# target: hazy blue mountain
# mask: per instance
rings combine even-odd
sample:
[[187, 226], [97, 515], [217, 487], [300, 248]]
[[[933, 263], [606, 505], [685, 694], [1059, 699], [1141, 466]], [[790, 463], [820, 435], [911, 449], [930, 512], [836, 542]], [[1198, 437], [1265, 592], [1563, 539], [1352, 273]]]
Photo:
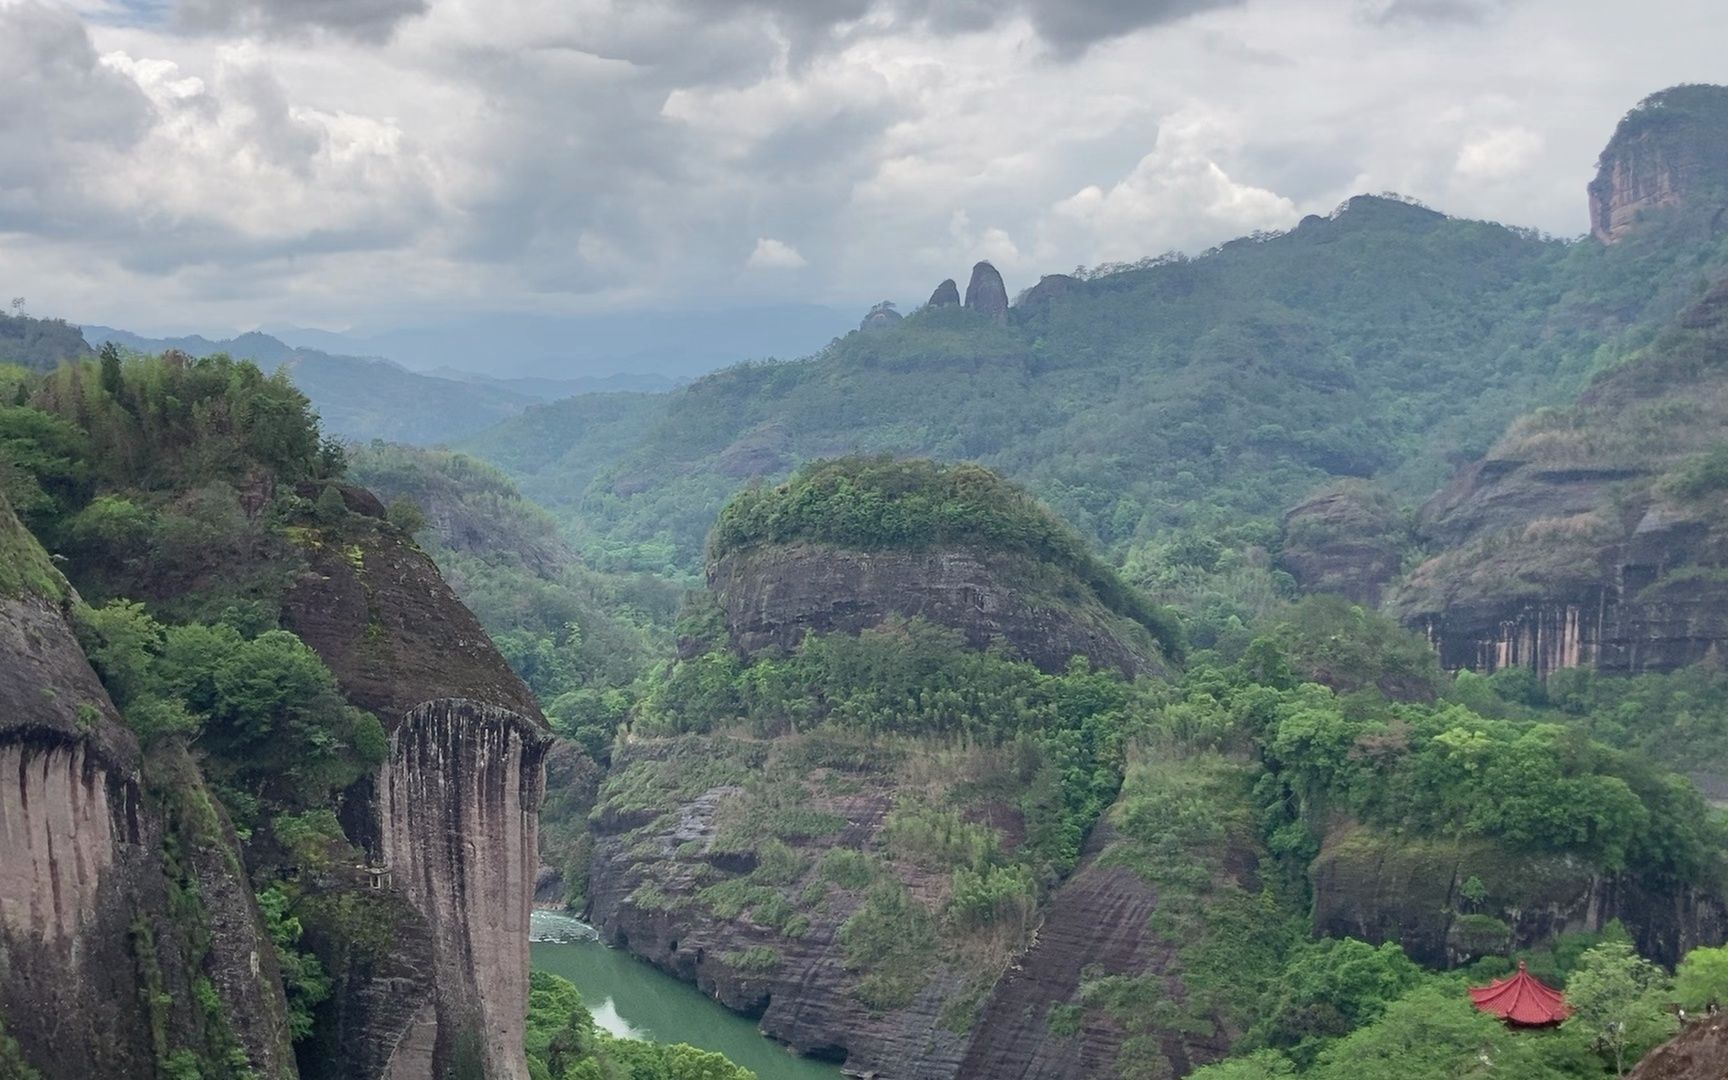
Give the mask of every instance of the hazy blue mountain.
[[633, 372], [690, 378], [743, 360], [807, 356], [856, 324], [856, 314], [819, 305], [779, 305], [714, 311], [643, 311], [584, 316], [497, 314], [461, 316], [438, 324], [369, 332], [340, 333], [292, 327], [264, 328], [289, 345], [334, 353], [384, 356], [421, 372], [449, 368], [486, 371], [498, 377], [580, 378]]

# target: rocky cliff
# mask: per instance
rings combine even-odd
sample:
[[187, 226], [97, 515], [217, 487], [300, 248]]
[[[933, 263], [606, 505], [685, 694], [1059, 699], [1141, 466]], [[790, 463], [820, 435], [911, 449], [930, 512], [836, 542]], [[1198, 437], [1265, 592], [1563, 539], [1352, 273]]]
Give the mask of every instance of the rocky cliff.
[[1391, 591], [1388, 603], [1407, 624], [1426, 632], [1447, 667], [1488, 671], [1522, 665], [1543, 676], [1558, 668], [1580, 666], [1621, 673], [1671, 670], [1714, 654], [1728, 635], [1728, 526], [1721, 513], [1718, 435], [1728, 418], [1728, 285], [1699, 300], [1668, 333], [1623, 365], [1600, 376], [1570, 409], [1545, 411], [1520, 419], [1485, 458], [1466, 469], [1421, 509], [1417, 527], [1422, 542], [1437, 552]]
[[1277, 566], [1291, 575], [1305, 592], [1330, 592], [1370, 607], [1378, 605], [1384, 587], [1399, 575], [1407, 530], [1390, 498], [1360, 482], [1347, 482], [1319, 491], [1286, 512]]
[[933, 291], [927, 303], [928, 307], [960, 306], [961, 300], [957, 285], [953, 279], [949, 278], [942, 281]]
[[[1024, 838], [1025, 824], [1001, 780], [1014, 773], [1010, 754], [985, 751], [958, 757], [938, 744], [810, 736], [765, 742], [715, 737], [634, 741], [617, 756], [592, 818], [595, 840], [588, 915], [610, 945], [627, 949], [757, 1021], [764, 1032], [803, 1053], [842, 1062], [852, 1075], [935, 1080], [955, 1076], [978, 1002], [1012, 953], [1010, 945], [987, 938], [939, 946], [932, 928], [952, 885], [944, 868], [894, 842], [898, 810], [940, 803], [948, 793], [974, 785], [1004, 793], [976, 800], [967, 816], [1010, 852]], [[866, 909], [898, 924], [865, 946], [847, 924]]]
[[264, 929], [232, 835], [194, 771], [163, 761], [145, 785], [139, 748], [89, 665], [63, 613], [71, 592], [0, 500], [0, 726], [0, 1003], [0, 1020], [30, 1063], [46, 1077], [148, 1076], [174, 1058], [244, 1060], [255, 1076], [275, 1080], [296, 1075], [273, 947]]
[[[1431, 967], [1452, 967], [1483, 956], [1539, 946], [1564, 933], [1601, 930], [1609, 921], [1621, 920], [1633, 935], [1641, 953], [1671, 966], [1692, 947], [1721, 941], [1728, 933], [1728, 915], [1719, 898], [1694, 889], [1678, 889], [1626, 874], [1607, 874], [1571, 856], [1518, 854], [1482, 838], [1451, 839], [1395, 835], [1343, 821], [1330, 830], [1312, 867], [1314, 930], [1322, 935], [1399, 942], [1410, 957]], [[1464, 887], [1473, 880], [1481, 889]]]
[[[546, 743], [545, 723], [529, 691], [510, 670], [472, 615], [454, 597], [427, 556], [381, 520], [381, 507], [362, 491], [344, 492], [352, 513], [340, 533], [307, 537], [307, 569], [285, 594], [283, 621], [324, 658], [350, 701], [379, 715], [391, 737], [387, 762], [344, 814], [344, 829], [387, 871], [390, 888], [413, 913], [402, 951], [362, 968], [343, 994], [354, 999], [343, 1009], [356, 1031], [352, 1074], [406, 1080], [467, 1068], [494, 1080], [519, 1080], [526, 1076], [522, 1045], [528, 974], [527, 920], [538, 862], [536, 837]], [[420, 1004], [413, 1009], [377, 1007], [405, 970], [422, 979]]]
[[1599, 158], [1597, 175], [1588, 186], [1592, 234], [1604, 244], [1622, 239], [1652, 212], [1686, 205], [1700, 210], [1712, 228], [1719, 227], [1728, 206], [1728, 87], [1686, 84], [1649, 96], [1625, 117]]
[[983, 648], [997, 640], [1046, 671], [1061, 671], [1075, 655], [1131, 675], [1163, 670], [1158, 650], [1144, 628], [1107, 609], [1078, 582], [1024, 555], [970, 548], [929, 551], [856, 551], [816, 544], [758, 546], [723, 556], [709, 568], [709, 584], [721, 605], [732, 640], [747, 654], [768, 648], [793, 649], [808, 633], [857, 633], [890, 617], [921, 618], [962, 631], [973, 646]]

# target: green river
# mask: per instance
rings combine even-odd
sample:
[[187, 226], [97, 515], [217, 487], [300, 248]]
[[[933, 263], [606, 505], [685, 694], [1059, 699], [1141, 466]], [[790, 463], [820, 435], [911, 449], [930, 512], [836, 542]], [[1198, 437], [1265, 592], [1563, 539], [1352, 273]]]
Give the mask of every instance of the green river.
[[604, 946], [593, 929], [570, 915], [537, 911], [532, 916], [531, 943], [532, 967], [566, 978], [576, 985], [599, 1026], [615, 1035], [664, 1042], [682, 1042], [722, 1054], [756, 1073], [761, 1080], [839, 1080], [839, 1069], [792, 1055], [784, 1047], [760, 1034], [753, 1022], [738, 1016], [689, 985], [624, 952]]

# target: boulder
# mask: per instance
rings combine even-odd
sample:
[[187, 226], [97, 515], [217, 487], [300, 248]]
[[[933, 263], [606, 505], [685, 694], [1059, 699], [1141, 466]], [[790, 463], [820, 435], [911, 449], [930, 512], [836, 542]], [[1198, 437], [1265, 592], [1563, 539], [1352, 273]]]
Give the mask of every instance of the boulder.
[[961, 300], [956, 282], [951, 277], [941, 282], [931, 294], [927, 306], [932, 307], [957, 306], [961, 304]]

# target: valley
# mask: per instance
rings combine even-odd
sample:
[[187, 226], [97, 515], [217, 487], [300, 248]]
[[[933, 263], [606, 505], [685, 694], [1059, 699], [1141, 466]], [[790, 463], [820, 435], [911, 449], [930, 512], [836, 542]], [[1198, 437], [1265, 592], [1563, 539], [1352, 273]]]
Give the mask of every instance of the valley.
[[[1620, 122], [1585, 193], [1592, 234], [1567, 241], [1378, 194], [1204, 251], [1050, 275], [1014, 297], [987, 260], [904, 316], [888, 303], [808, 358], [727, 366], [679, 385], [473, 379], [289, 346], [272, 337], [151, 339], [12, 313], [0, 328], [0, 1077], [192, 1080], [1466, 1080], [1707, 1080], [1721, 1048], [1714, 1007], [1728, 990], [1728, 435], [1728, 87], [1682, 85], [1646, 98]], [[1564, 993], [1561, 1023], [1529, 1031], [1478, 1011], [1467, 991], [1521, 970]]]

